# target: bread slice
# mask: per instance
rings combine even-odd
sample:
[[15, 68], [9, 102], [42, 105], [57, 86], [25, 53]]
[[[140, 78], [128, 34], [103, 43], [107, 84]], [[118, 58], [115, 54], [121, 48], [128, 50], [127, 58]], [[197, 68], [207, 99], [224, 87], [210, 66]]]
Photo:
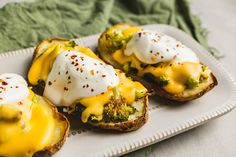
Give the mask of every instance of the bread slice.
[[54, 118], [56, 122], [55, 128], [55, 132], [51, 142], [50, 145], [46, 146], [44, 149], [34, 153], [33, 156], [36, 157], [47, 157], [51, 156], [57, 152], [61, 148], [65, 141], [68, 135], [70, 125], [66, 117], [57, 111], [57, 108], [46, 99], [40, 96], [37, 96], [38, 103], [39, 103], [47, 107], [48, 107], [49, 111], [52, 112]]
[[[169, 93], [162, 88], [156, 84], [151, 82], [144, 78], [135, 75], [130, 73], [126, 73], [130, 76], [135, 80], [140, 82], [148, 88], [150, 92], [152, 92], [157, 95], [171, 100], [183, 102], [192, 100], [200, 97], [213, 88], [218, 84], [217, 80], [213, 73], [211, 73], [209, 78], [203, 83], [202, 83], [197, 87], [193, 89], [189, 90], [185, 90], [183, 93], [179, 94], [173, 94]], [[109, 47], [111, 43], [112, 42], [107, 40], [106, 33], [108, 31], [104, 31], [99, 38], [97, 50], [100, 57], [102, 59], [107, 63], [112, 65], [116, 68], [120, 69], [124, 71], [123, 66], [117, 62], [112, 58], [112, 54], [114, 51], [109, 50]], [[111, 28], [108, 29], [113, 29], [113, 31], [118, 33], [124, 30], [124, 29], [132, 27], [132, 25], [131, 25], [123, 23], [111, 27]]]
[[[133, 106], [137, 109], [135, 113], [131, 115], [128, 121], [121, 122], [117, 123], [94, 122], [90, 121], [87, 123], [98, 128], [105, 129], [123, 131], [131, 131], [135, 130], [139, 128], [145, 124], [148, 118], [148, 95], [144, 96], [146, 97], [141, 98], [133, 103], [132, 106]], [[55, 39], [46, 39], [41, 42], [36, 48], [34, 52], [34, 53], [31, 65], [51, 44], [66, 44], [70, 41], [69, 40], [63, 39], [53, 38]], [[34, 86], [34, 90], [38, 93], [43, 94], [44, 87], [44, 83]]]

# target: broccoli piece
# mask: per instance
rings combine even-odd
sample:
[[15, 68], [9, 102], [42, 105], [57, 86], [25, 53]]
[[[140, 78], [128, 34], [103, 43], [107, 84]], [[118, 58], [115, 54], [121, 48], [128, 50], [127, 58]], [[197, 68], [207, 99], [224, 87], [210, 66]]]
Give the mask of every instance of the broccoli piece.
[[91, 115], [89, 119], [94, 122], [98, 122], [102, 120], [102, 116], [99, 116]]
[[131, 62], [127, 63], [123, 66], [123, 70], [126, 72], [130, 72], [128, 73], [135, 75], [139, 72], [138, 71], [136, 68], [132, 67], [131, 68], [131, 63], [129, 63]]
[[105, 44], [107, 48], [111, 50], [111, 52], [113, 52], [117, 50], [122, 48], [130, 39], [132, 37], [126, 37], [121, 33], [115, 32], [114, 30], [110, 29], [109, 28], [105, 34], [106, 43], [103, 44]]
[[98, 121], [98, 118], [96, 116], [92, 115], [90, 117], [91, 122], [92, 121]]
[[186, 88], [189, 89], [193, 89], [197, 87], [198, 87], [199, 83], [199, 80], [191, 76], [191, 77], [188, 78], [185, 84]]
[[106, 104], [104, 107], [103, 116], [103, 120], [106, 122], [120, 122], [128, 120], [129, 116], [135, 112], [135, 108], [131, 106], [126, 104], [124, 99], [122, 98], [118, 99], [112, 99], [110, 103]]
[[163, 75], [156, 77], [152, 74], [150, 73], [146, 73], [145, 75], [144, 73], [144, 78], [154, 83], [156, 83], [161, 87], [162, 87], [166, 86], [169, 82], [169, 81], [166, 75]]
[[74, 48], [76, 45], [76, 43], [74, 41], [70, 40], [66, 45], [66, 47], [70, 47]]
[[167, 85], [169, 81], [166, 75], [163, 75], [156, 77], [155, 80], [159, 86], [163, 87]]

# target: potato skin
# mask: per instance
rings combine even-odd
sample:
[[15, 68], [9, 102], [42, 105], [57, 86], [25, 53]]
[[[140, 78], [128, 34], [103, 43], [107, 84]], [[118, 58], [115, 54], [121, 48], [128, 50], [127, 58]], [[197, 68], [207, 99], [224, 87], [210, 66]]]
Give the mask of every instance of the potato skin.
[[[213, 81], [210, 85], [200, 92], [195, 95], [187, 97], [185, 97], [181, 95], [175, 95], [167, 92], [162, 88], [153, 83], [151, 83], [143, 78], [129, 73], [126, 73], [130, 76], [135, 80], [141, 82], [148, 89], [150, 93], [157, 95], [164, 98], [180, 102], [185, 102], [193, 100], [198, 98], [202, 96], [207, 92], [214, 88], [218, 83], [216, 78], [212, 72], [210, 76]], [[109, 52], [109, 50], [102, 44], [100, 44], [105, 42], [103, 41], [102, 43], [101, 40], [106, 40], [105, 35], [106, 31], [104, 31], [99, 38], [99, 44], [97, 48], [98, 53], [100, 57], [101, 58], [107, 63], [112, 65], [116, 68], [120, 69], [124, 71], [123, 66], [114, 60], [111, 54], [114, 52]], [[119, 30], [123, 29], [122, 28], [123, 25], [124, 29], [126, 27], [132, 27], [132, 25], [131, 25], [123, 23], [117, 25], [119, 25]], [[117, 28], [113, 26], [110, 28], [116, 29], [118, 29]]]
[[[116, 130], [120, 131], [125, 132], [136, 130], [145, 124], [148, 118], [148, 95], [143, 98], [144, 108], [145, 106], [143, 115], [137, 119], [130, 121], [120, 122], [120, 123], [98, 124], [91, 122], [88, 123], [88, 124], [101, 129]], [[32, 65], [36, 58], [43, 53], [42, 50], [43, 47], [49, 43], [57, 42], [64, 43], [68, 42], [70, 40], [65, 39], [55, 38], [51, 39], [46, 39], [40, 42], [36, 48], [34, 52], [34, 53], [31, 64]], [[42, 156], [42, 155], [46, 157], [54, 152], [55, 152], [60, 149], [61, 146], [64, 142], [65, 141], [61, 141], [62, 144], [58, 143], [59, 144], [53, 147], [54, 148], [49, 148], [42, 151], [36, 153], [35, 156], [37, 157]], [[34, 87], [37, 93], [38, 93], [42, 94], [44, 89], [45, 88], [39, 85], [34, 86]]]
[[[55, 119], [64, 123], [65, 131], [63, 136], [60, 140], [59, 142], [49, 146], [45, 147], [44, 149], [34, 153], [33, 156], [34, 157], [49, 157], [56, 153], [56, 152], [60, 150], [60, 149], [63, 145], [68, 135], [70, 126], [69, 122], [65, 116], [57, 111], [57, 108], [49, 101], [46, 98], [42, 98], [45, 99], [48, 103], [48, 104], [52, 110], [54, 114], [54, 117]], [[69, 40], [60, 39], [59, 38], [55, 39], [48, 39], [41, 41], [35, 49], [34, 52], [31, 63], [30, 68], [36, 58], [42, 54], [41, 47], [45, 45], [46, 44], [50, 43], [54, 41], [61, 42], [65, 42]], [[36, 92], [36, 93], [40, 93], [41, 92], [37, 91]], [[41, 89], [39, 88], [39, 90], [43, 90]], [[42, 94], [42, 91], [41, 93]]]
[[141, 99], [143, 99], [144, 107], [143, 115], [140, 117], [134, 120], [132, 120], [116, 123], [94, 123], [90, 121], [89, 124], [98, 128], [110, 130], [114, 130], [122, 132], [128, 132], [136, 130], [143, 126], [147, 121], [148, 119], [148, 95]]
[[46, 147], [44, 149], [34, 153], [33, 156], [34, 157], [49, 157], [56, 153], [56, 152], [60, 150], [60, 149], [63, 145], [64, 144], [69, 132], [70, 125], [69, 122], [65, 116], [57, 111], [57, 108], [49, 101], [46, 98], [40, 97], [46, 101], [47, 105], [49, 105], [50, 109], [52, 110], [54, 119], [55, 119], [61, 123], [63, 123], [63, 126], [64, 130], [60, 130], [63, 132], [63, 135], [59, 141], [59, 142], [56, 143]]

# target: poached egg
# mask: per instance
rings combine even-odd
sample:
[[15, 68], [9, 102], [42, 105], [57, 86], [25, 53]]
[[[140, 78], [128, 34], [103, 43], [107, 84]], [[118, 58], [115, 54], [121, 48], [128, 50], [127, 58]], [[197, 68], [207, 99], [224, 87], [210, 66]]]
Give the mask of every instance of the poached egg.
[[47, 78], [44, 93], [43, 95], [50, 100], [57, 106], [69, 106], [74, 104], [83, 98], [94, 96], [108, 91], [108, 88], [116, 86], [119, 84], [119, 79], [115, 70], [112, 66], [108, 65], [103, 62], [96, 59], [90, 57], [80, 52], [72, 50], [65, 50], [59, 54], [56, 58], [54, 62], [51, 70]]
[[129, 56], [133, 54], [142, 62], [146, 64], [156, 64], [160, 62], [166, 62], [174, 60], [178, 62], [194, 62], [199, 63], [199, 60], [195, 53], [189, 48], [184, 45], [179, 41], [169, 36], [162, 33], [148, 30], [143, 30], [136, 33], [135, 33], [129, 42], [128, 42], [124, 51], [125, 56]]
[[10, 73], [5, 73], [0, 75], [0, 106], [4, 104], [10, 104], [19, 102], [24, 100], [29, 94], [30, 93], [28, 88], [27, 83], [22, 76], [16, 74]]

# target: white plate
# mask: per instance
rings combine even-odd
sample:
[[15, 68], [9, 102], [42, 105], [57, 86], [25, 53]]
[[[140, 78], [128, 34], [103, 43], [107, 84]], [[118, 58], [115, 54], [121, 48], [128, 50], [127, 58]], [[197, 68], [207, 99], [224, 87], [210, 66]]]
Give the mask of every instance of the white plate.
[[[71, 135], [67, 140], [65, 144], [59, 152], [55, 156], [59, 157], [70, 156], [68, 157], [83, 156], [83, 157], [90, 156], [118, 156], [144, 147], [171, 137], [180, 133], [186, 131], [223, 115], [232, 110], [236, 105], [236, 84], [231, 76], [222, 66], [219, 62], [209, 55], [209, 53], [192, 38], [183, 32], [173, 27], [165, 25], [158, 25], [149, 25], [143, 26], [146, 28], [163, 32], [179, 40], [186, 45], [194, 50], [197, 54], [202, 62], [210, 67], [213, 71], [218, 80], [219, 85], [199, 99], [183, 104], [177, 104], [173, 102], [160, 99], [161, 98], [150, 98], [149, 111], [149, 120], [143, 127], [136, 131], [128, 133], [117, 133], [92, 129], [81, 128], [77, 126], [71, 133]], [[3, 54], [0, 55], [0, 73], [7, 72], [14, 72], [26, 76], [27, 70], [32, 57], [33, 48], [26, 49]], [[92, 48], [94, 50], [97, 46], [98, 35], [91, 36], [78, 39], [75, 40], [78, 44]]]

